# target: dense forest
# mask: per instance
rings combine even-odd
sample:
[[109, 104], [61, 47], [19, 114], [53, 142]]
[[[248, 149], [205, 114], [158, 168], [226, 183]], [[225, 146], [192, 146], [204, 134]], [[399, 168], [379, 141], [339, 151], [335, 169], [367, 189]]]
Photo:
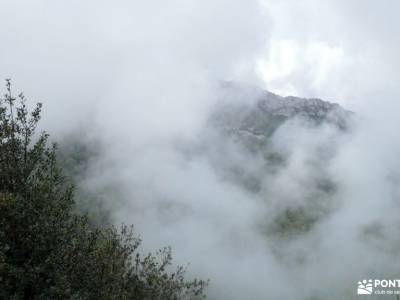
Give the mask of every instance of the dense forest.
[[[88, 214], [87, 209], [76, 205], [73, 184], [69, 181], [60, 165], [57, 145], [49, 142], [49, 134], [45, 132], [36, 132], [42, 109], [40, 102], [30, 113], [24, 94], [13, 96], [10, 80], [6, 80], [6, 93], [0, 100], [0, 293], [0, 299], [145, 299], [158, 300], [200, 299], [205, 298], [204, 290], [207, 285], [207, 281], [195, 279], [186, 279], [186, 268], [172, 265], [171, 249], [167, 247], [150, 254], [144, 254], [139, 250], [141, 241], [133, 231], [133, 227], [123, 224], [118, 227], [108, 223], [106, 218], [98, 219], [102, 212]], [[68, 167], [68, 158], [63, 157], [63, 165]], [[91, 205], [89, 200], [83, 203]]]

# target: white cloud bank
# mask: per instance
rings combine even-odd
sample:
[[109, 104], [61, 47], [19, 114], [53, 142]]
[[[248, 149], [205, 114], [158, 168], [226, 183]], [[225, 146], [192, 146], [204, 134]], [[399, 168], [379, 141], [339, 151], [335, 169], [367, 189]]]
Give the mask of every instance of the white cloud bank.
[[[0, 78], [13, 78], [17, 89], [23, 89], [29, 97], [45, 102], [44, 125], [51, 133], [62, 134], [89, 122], [109, 146], [104, 156], [93, 168], [86, 185], [94, 189], [112, 181], [119, 190], [115, 217], [120, 221], [133, 222], [144, 239], [146, 248], [152, 249], [168, 244], [173, 247], [177, 260], [182, 263], [190, 261], [193, 274], [211, 278], [210, 299], [312, 299], [354, 294], [357, 280], [370, 276], [393, 277], [399, 268], [396, 258], [398, 254], [398, 170], [399, 163], [398, 120], [399, 26], [396, 14], [400, 5], [395, 1], [277, 1], [156, 1], [0, 1]], [[312, 192], [307, 185], [316, 175], [312, 163], [320, 148], [332, 146], [331, 140], [339, 138], [326, 128], [313, 133], [289, 123], [274, 136], [275, 147], [289, 151], [291, 159], [285, 171], [265, 183], [265, 194], [254, 195], [234, 184], [221, 178], [206, 158], [185, 159], [175, 147], [176, 138], [196, 138], [209, 109], [216, 100], [221, 80], [243, 81], [257, 85], [265, 85], [273, 91], [324, 98], [339, 102], [356, 111], [360, 119], [353, 134], [338, 139], [337, 156], [323, 167], [338, 186], [338, 193], [330, 201], [335, 209], [308, 234], [283, 244], [281, 260], [277, 258], [274, 243], [258, 228], [265, 218], [272, 217], [282, 207], [295, 205], [299, 197]], [[257, 170], [258, 158], [250, 159], [234, 146], [214, 144], [225, 149], [226, 158], [250, 170]]]

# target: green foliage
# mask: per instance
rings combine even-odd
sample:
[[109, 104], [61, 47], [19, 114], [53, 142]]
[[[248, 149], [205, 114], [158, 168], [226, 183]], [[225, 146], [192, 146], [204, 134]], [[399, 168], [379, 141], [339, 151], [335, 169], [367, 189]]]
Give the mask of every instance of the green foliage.
[[126, 299], [171, 300], [204, 298], [203, 292], [206, 282], [199, 280], [185, 281], [185, 268], [179, 267], [173, 272], [169, 271], [171, 263], [171, 252], [169, 248], [161, 250], [155, 255], [150, 254], [143, 256], [137, 251], [141, 240], [135, 238], [131, 227], [123, 226], [118, 230], [112, 226], [105, 228], [94, 228], [85, 215], [76, 214], [74, 207], [73, 188], [66, 180], [57, 164], [55, 145], [48, 147], [48, 136], [45, 132], [35, 136], [35, 129], [40, 118], [41, 103], [29, 114], [22, 93], [16, 98], [12, 97], [10, 80], [6, 84], [7, 92], [0, 101], [0, 287], [0, 299]]
[[294, 209], [286, 208], [282, 213], [278, 215], [273, 224], [269, 230], [271, 234], [277, 235], [283, 238], [292, 238], [301, 234], [309, 232], [313, 227], [318, 220], [317, 216], [307, 211], [305, 208], [300, 207]]
[[[57, 159], [65, 174], [68, 179], [75, 187], [74, 196], [77, 211], [82, 212], [88, 215], [90, 222], [97, 226], [103, 226], [112, 222], [111, 217], [111, 208], [113, 208], [118, 204], [117, 198], [118, 198], [119, 189], [111, 183], [106, 182], [100, 186], [90, 187], [86, 184], [86, 180], [91, 178], [93, 171], [89, 168], [94, 165], [101, 154], [102, 149], [104, 145], [98, 140], [91, 137], [88, 132], [81, 131], [79, 132], [74, 132], [66, 136], [61, 141], [57, 153]], [[109, 200], [110, 196], [113, 198], [112, 207]]]

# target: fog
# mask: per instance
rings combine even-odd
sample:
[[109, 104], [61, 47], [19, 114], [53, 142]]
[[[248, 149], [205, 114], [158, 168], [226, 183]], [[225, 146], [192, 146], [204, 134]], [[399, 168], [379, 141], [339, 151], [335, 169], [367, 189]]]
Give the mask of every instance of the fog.
[[[295, 0], [235, 1], [220, 0], [186, 1], [17, 1], [0, 1], [0, 78], [12, 78], [15, 90], [24, 92], [30, 99], [44, 102], [42, 127], [61, 140], [65, 135], [79, 131], [101, 141], [100, 155], [93, 160], [79, 188], [102, 194], [114, 222], [133, 224], [143, 240], [143, 251], [150, 251], [168, 245], [172, 246], [175, 262], [188, 266], [189, 275], [209, 279], [208, 299], [349, 299], [356, 294], [357, 280], [372, 278], [396, 278], [400, 266], [398, 229], [400, 145], [398, 138], [399, 85], [395, 79], [400, 75], [398, 3], [394, 1], [337, 1]], [[271, 148], [287, 157], [287, 163], [276, 172], [265, 170], [262, 156], [252, 154], [208, 125], [209, 117], [221, 101], [225, 82], [233, 82], [254, 88], [245, 89], [237, 99], [231, 96], [224, 100], [249, 105], [255, 102], [254, 90], [265, 89], [284, 95], [316, 97], [335, 102], [355, 112], [350, 131], [344, 133], [329, 125], [313, 128], [296, 120], [285, 122], [271, 138]], [[307, 231], [283, 237], [275, 233], [274, 221], [286, 208], [304, 208], [316, 220]], [[259, 191], [253, 192], [234, 179], [229, 171], [232, 166], [259, 181]], [[335, 187], [334, 193], [322, 193], [316, 183], [327, 178]]]

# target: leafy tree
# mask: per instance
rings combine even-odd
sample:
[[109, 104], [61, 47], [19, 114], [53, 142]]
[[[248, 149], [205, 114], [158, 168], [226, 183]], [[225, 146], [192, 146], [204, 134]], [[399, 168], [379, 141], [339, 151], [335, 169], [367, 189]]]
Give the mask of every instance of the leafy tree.
[[56, 145], [48, 146], [48, 134], [44, 132], [36, 135], [35, 131], [40, 117], [42, 105], [38, 104], [30, 114], [27, 109], [24, 96], [13, 97], [10, 80], [6, 80], [7, 91], [0, 103], [0, 299], [127, 299], [162, 300], [196, 299], [204, 297], [204, 288], [207, 283], [201, 280], [185, 281], [185, 268], [179, 267], [171, 273], [171, 251], [168, 247], [154, 254], [142, 255], [137, 251], [141, 241], [134, 236], [131, 227], [123, 226], [119, 230], [112, 226], [95, 228], [90, 223], [87, 216], [77, 214], [74, 209], [73, 188], [66, 180], [57, 164], [56, 155]]

